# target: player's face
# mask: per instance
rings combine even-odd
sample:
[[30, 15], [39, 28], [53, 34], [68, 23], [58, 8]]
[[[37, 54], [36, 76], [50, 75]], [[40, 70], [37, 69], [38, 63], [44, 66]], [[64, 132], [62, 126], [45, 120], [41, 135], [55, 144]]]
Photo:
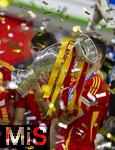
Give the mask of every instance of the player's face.
[[35, 58], [38, 52], [42, 50], [41, 47], [37, 46], [31, 46], [31, 50], [32, 58]]

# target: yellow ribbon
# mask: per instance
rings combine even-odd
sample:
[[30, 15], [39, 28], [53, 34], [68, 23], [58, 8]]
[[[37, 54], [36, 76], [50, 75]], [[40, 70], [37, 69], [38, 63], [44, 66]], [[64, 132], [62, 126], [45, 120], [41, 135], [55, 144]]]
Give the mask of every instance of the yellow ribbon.
[[0, 60], [0, 65], [1, 65], [6, 68], [10, 70], [11, 71], [15, 70], [14, 69], [14, 67], [8, 63], [2, 60]]
[[43, 94], [44, 92], [43, 98], [49, 98], [51, 94], [53, 87], [55, 83], [55, 81], [58, 75], [58, 73], [62, 63], [66, 50], [66, 49], [68, 42], [64, 42], [64, 44], [63, 42], [60, 48], [60, 50], [55, 63], [52, 69], [52, 71], [47, 85], [43, 85], [42, 88]]
[[48, 85], [43, 85], [42, 88], [43, 94], [44, 92], [43, 98], [49, 98], [51, 94], [54, 84], [58, 74], [59, 70], [59, 69], [61, 66], [63, 59], [63, 58], [65, 54], [67, 43], [66, 41], [65, 43], [61, 45], [60, 50], [55, 63], [52, 69], [52, 70], [48, 83]]
[[[77, 93], [76, 89], [75, 87], [74, 92], [72, 99], [68, 105], [68, 110], [72, 111], [74, 109], [76, 97], [76, 91]], [[79, 82], [80, 76], [82, 72], [84, 64], [84, 62], [82, 61], [80, 62], [79, 63], [78, 68], [80, 68], [80, 70], [76, 75], [76, 84]], [[78, 105], [80, 106], [80, 102]]]
[[[79, 84], [80, 77], [82, 73], [85, 73], [85, 77], [86, 77], [89, 66], [89, 64], [88, 64], [86, 72], [83, 72], [83, 70], [85, 63], [86, 62], [82, 61], [79, 63], [80, 72], [77, 73], [76, 78], [76, 84]], [[69, 111], [73, 111], [73, 108], [74, 110], [76, 105], [75, 104], [76, 97], [78, 90], [77, 92], [75, 87], [74, 92], [72, 99], [68, 105], [68, 109]], [[78, 100], [78, 107], [77, 105], [78, 108], [81, 107], [81, 100], [82, 90], [81, 92]], [[83, 89], [84, 85], [83, 84], [82, 91]]]
[[[48, 115], [51, 116], [53, 111], [55, 111], [55, 106], [54, 105], [58, 95], [60, 91], [61, 87], [63, 84], [64, 80], [66, 76], [66, 74], [68, 70], [71, 63], [72, 58], [73, 50], [74, 45], [70, 45], [69, 49], [70, 47], [70, 49], [69, 53], [63, 65], [62, 64], [62, 69], [60, 73], [59, 77], [57, 81], [56, 87], [52, 97], [51, 102], [49, 106]], [[53, 107], [50, 107], [51, 106]]]

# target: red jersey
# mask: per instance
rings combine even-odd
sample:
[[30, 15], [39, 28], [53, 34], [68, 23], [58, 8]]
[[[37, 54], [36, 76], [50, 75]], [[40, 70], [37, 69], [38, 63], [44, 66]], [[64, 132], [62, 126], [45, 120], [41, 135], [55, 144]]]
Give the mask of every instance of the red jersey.
[[29, 115], [34, 116], [36, 117], [36, 120], [34, 120], [33, 119], [32, 124], [38, 124], [38, 121], [42, 119], [42, 114], [38, 104], [37, 103], [35, 99], [35, 97], [34, 93], [30, 93], [32, 94], [28, 94], [26, 97], [22, 98], [21, 95], [18, 95], [18, 99], [16, 103], [16, 107], [25, 108], [26, 110], [30, 110], [31, 112], [32, 113]]
[[60, 135], [64, 137], [64, 140], [57, 142], [60, 144], [57, 144], [57, 150], [63, 150], [63, 147], [66, 147], [67, 150], [94, 150], [94, 140], [97, 132], [99, 128], [100, 124], [105, 117], [106, 116], [109, 104], [109, 98], [110, 94], [109, 94], [107, 85], [106, 84], [101, 78], [99, 75], [95, 75], [92, 77], [87, 81], [85, 83], [83, 91], [81, 98], [81, 109], [83, 110], [84, 114], [84, 115], [69, 125], [67, 129], [62, 129]]
[[9, 103], [8, 96], [6, 92], [0, 92], [0, 122], [4, 124], [9, 124], [10, 120], [9, 119]]
[[1, 80], [1, 85], [0, 85], [2, 89], [1, 88], [0, 95], [0, 117], [1, 123], [3, 120], [3, 123], [8, 124], [12, 122], [14, 118], [13, 119], [14, 115], [14, 111], [15, 95], [15, 91], [13, 90], [6, 90], [4, 87], [5, 82], [10, 81], [11, 79], [11, 73], [13, 69], [13, 67], [9, 65], [9, 64], [5, 62], [0, 60], [0, 73], [2, 73], [3, 77], [2, 82]]

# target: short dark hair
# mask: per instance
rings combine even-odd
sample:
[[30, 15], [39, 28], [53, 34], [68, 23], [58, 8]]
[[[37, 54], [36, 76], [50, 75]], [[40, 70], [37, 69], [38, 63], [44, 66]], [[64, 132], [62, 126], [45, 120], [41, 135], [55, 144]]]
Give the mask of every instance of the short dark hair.
[[102, 55], [101, 63], [102, 62], [103, 63], [105, 59], [106, 55], [106, 44], [101, 40], [92, 36], [90, 36], [90, 37], [94, 43], [97, 49], [97, 52]]
[[50, 32], [44, 31], [40, 32], [37, 32], [39, 33], [35, 34], [31, 41], [32, 46], [39, 47], [41, 47], [41, 49], [51, 45], [55, 43], [57, 43], [57, 41], [54, 34]]

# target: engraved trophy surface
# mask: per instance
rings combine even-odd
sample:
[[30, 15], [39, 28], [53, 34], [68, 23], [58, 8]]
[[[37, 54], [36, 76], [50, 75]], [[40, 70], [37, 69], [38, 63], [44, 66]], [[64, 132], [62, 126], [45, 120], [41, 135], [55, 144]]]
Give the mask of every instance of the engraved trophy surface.
[[[48, 71], [52, 68], [55, 61], [57, 57], [59, 44], [57, 43], [56, 43], [52, 45], [39, 52], [38, 53], [36, 57], [33, 61], [31, 66], [27, 67], [29, 68], [25, 70], [16, 70], [13, 72], [14, 76], [13, 79], [14, 77], [13, 81], [16, 83], [17, 87], [17, 90], [23, 97], [27, 95], [28, 94], [30, 90], [34, 89], [38, 81], [38, 76], [39, 78], [40, 74], [45, 74], [43, 73], [47, 74]], [[41, 82], [40, 80], [39, 82]]]

